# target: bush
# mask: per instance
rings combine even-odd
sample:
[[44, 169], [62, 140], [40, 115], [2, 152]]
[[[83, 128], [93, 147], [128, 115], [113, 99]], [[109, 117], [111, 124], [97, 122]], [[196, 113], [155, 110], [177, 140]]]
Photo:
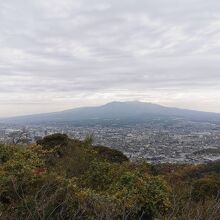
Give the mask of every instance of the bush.
[[[166, 212], [169, 206], [169, 188], [162, 177], [147, 174], [147, 166], [137, 164], [127, 161], [121, 152], [100, 148], [100, 151], [78, 140], [71, 140], [66, 135], [57, 135], [46, 137], [37, 145], [27, 146], [10, 146], [0, 145], [0, 156], [1, 160], [0, 173], [0, 215], [2, 219], [110, 219], [137, 219], [145, 216], [145, 219], [156, 216], [163, 211]], [[61, 152], [62, 156], [57, 155], [57, 152]]]

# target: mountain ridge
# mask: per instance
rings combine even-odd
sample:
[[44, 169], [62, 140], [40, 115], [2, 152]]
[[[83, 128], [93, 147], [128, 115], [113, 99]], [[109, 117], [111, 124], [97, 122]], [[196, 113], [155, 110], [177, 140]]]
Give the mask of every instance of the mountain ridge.
[[135, 101], [125, 102], [119, 102], [115, 101], [99, 106], [86, 107], [82, 107], [61, 111], [57, 112], [36, 114], [20, 116], [12, 117], [0, 120], [0, 122], [11, 123], [25, 123], [48, 122], [54, 122], [75, 121], [98, 120], [111, 120], [142, 119], [144, 120], [154, 118], [179, 118], [191, 120], [212, 121], [216, 121], [220, 122], [220, 113], [205, 112], [193, 110], [184, 109], [172, 107], [167, 107], [157, 104], [146, 102]]

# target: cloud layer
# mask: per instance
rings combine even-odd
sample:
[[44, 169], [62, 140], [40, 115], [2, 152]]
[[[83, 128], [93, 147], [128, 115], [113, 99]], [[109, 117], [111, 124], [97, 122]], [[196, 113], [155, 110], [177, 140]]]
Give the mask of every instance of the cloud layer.
[[160, 103], [165, 105], [210, 111], [220, 112], [220, 11], [220, 2], [216, 0], [211, 1], [203, 0], [147, 0], [81, 0], [77, 1], [67, 0], [63, 1], [57, 0], [9, 0], [0, 2], [0, 117], [41, 112], [53, 111], [86, 105], [96, 105], [115, 100], [139, 100]]

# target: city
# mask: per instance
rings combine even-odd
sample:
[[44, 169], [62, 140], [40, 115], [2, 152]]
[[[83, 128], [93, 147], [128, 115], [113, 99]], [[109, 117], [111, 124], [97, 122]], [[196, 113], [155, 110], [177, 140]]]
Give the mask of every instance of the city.
[[215, 160], [220, 159], [220, 125], [211, 123], [194, 122], [190, 121], [177, 120], [177, 121], [168, 122], [133, 124], [122, 125], [118, 124], [116, 126], [113, 122], [106, 125], [97, 124], [93, 125], [74, 125], [74, 123], [62, 124], [58, 123], [52, 124], [39, 124], [24, 126], [0, 124], [0, 142], [8, 144], [34, 144], [38, 140], [48, 135], [56, 133], [64, 133], [73, 138], [80, 139], [84, 139], [87, 135], [92, 135], [94, 143], [92, 144], [107, 146], [122, 151], [126, 156], [132, 160], [144, 160], [151, 163], [187, 163], [191, 164], [204, 163]]

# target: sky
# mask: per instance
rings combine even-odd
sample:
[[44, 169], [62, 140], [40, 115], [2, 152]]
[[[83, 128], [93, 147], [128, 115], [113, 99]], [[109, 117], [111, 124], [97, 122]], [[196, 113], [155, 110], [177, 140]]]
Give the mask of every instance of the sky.
[[204, 0], [91, 0], [8, 0], [0, 2], [0, 118], [9, 116], [58, 111], [83, 106], [90, 106], [99, 105], [113, 101], [131, 101], [136, 100], [161, 104], [167, 106], [171, 106], [205, 111], [220, 112], [220, 0]]

